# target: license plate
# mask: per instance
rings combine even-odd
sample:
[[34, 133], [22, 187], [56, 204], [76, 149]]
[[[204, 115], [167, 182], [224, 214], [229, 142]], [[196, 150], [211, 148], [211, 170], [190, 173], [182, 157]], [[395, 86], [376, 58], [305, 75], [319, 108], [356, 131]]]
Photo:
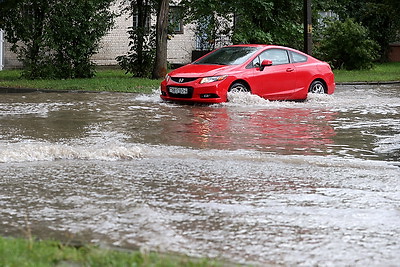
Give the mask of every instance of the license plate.
[[174, 94], [187, 95], [189, 92], [188, 88], [184, 87], [169, 87], [169, 92], [172, 94]]

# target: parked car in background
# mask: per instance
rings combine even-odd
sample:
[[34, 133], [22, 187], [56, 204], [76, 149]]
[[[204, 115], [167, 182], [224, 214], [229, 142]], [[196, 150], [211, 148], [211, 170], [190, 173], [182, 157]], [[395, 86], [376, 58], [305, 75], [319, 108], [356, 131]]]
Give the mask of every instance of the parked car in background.
[[189, 64], [172, 71], [161, 83], [161, 98], [168, 101], [178, 101], [208, 103], [219, 103], [228, 101], [228, 92], [249, 92], [269, 100], [306, 100], [308, 93], [332, 94], [335, 89], [334, 75], [328, 63], [319, 60], [311, 56], [291, 48], [273, 45], [233, 45], [218, 49]]

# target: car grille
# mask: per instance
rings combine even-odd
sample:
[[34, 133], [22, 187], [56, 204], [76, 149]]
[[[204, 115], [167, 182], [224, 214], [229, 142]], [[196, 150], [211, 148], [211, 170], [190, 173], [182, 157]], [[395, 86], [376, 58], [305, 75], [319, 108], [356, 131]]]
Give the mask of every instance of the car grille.
[[185, 83], [193, 81], [197, 79], [198, 78], [189, 78], [175, 77], [171, 77], [171, 80], [178, 83]]

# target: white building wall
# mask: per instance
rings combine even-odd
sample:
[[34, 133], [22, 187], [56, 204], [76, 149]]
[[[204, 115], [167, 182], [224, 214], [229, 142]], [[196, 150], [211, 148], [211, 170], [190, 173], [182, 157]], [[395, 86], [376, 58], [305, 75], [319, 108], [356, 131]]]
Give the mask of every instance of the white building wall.
[[3, 57], [3, 65], [4, 69], [9, 69], [18, 68], [22, 67], [22, 63], [18, 61], [17, 56], [16, 54], [11, 51], [11, 44], [4, 40], [3, 47], [4, 56]]
[[[114, 26], [106, 36], [104, 36], [100, 43], [100, 48], [97, 54], [95, 54], [92, 58], [95, 64], [107, 66], [117, 65], [116, 57], [127, 54], [129, 50], [128, 43], [129, 45], [129, 36], [127, 32], [132, 25], [132, 18], [126, 15], [123, 15], [116, 18]], [[193, 30], [193, 25], [185, 25], [183, 34], [174, 34], [168, 42], [168, 46], [167, 59], [170, 64], [186, 64], [191, 62], [191, 54], [195, 47], [195, 34]], [[22, 66], [21, 62], [18, 61], [16, 55], [10, 51], [11, 46], [8, 42], [4, 42], [3, 46], [4, 56], [4, 61], [3, 63], [5, 68], [17, 68]], [[119, 11], [119, 7], [117, 3], [113, 8], [112, 6], [113, 11]], [[151, 22], [155, 24], [155, 18], [153, 18]]]
[[[132, 18], [125, 14], [120, 16], [115, 19], [115, 23], [113, 28], [102, 39], [100, 43], [100, 48], [97, 54], [95, 54], [92, 58], [95, 64], [102, 65], [117, 65], [116, 57], [123, 55], [127, 53], [129, 49], [128, 45], [129, 43], [129, 39], [128, 28], [132, 26]], [[112, 11], [119, 12], [119, 3], [112, 7]]]
[[194, 26], [192, 24], [184, 26], [184, 34], [173, 34], [169, 40], [168, 39], [167, 58], [168, 62], [172, 64], [187, 64], [191, 62], [192, 52], [195, 48], [195, 34], [193, 30]]

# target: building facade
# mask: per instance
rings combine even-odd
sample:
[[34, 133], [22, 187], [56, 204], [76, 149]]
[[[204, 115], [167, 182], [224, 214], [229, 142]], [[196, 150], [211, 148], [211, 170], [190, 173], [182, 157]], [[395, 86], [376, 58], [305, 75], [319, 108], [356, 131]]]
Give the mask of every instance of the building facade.
[[[126, 15], [121, 15], [116, 18], [114, 27], [101, 40], [99, 52], [93, 56], [93, 62], [98, 65], [107, 66], [117, 65], [116, 57], [127, 54], [129, 50], [129, 35], [127, 32], [134, 22], [134, 17]], [[190, 63], [192, 60], [192, 51], [196, 49], [196, 42], [195, 25], [193, 24], [183, 25], [183, 23], [178, 24], [179, 29], [174, 32], [169, 38], [168, 43], [167, 59], [169, 63], [179, 65]], [[14, 53], [10, 51], [11, 45], [7, 42], [0, 39], [0, 58], [1, 68], [11, 69], [14, 68], [18, 68], [22, 66]], [[118, 11], [118, 4], [111, 8], [116, 11]], [[155, 18], [151, 18], [151, 23], [155, 24]]]

